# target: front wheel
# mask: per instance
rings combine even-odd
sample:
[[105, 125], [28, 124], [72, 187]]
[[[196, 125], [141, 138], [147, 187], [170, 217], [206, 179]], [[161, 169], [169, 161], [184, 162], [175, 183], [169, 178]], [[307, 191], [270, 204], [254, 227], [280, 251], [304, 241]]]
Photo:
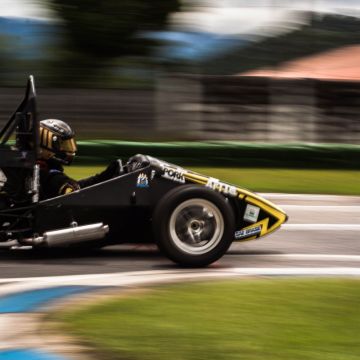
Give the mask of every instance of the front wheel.
[[172, 190], [160, 201], [155, 210], [153, 216], [153, 229], [159, 248], [173, 261], [183, 266], [191, 266], [195, 267], [206, 266], [219, 259], [227, 251], [233, 240], [234, 234], [234, 214], [232, 209], [226, 198], [220, 194], [210, 189], [195, 185], [185, 185]]

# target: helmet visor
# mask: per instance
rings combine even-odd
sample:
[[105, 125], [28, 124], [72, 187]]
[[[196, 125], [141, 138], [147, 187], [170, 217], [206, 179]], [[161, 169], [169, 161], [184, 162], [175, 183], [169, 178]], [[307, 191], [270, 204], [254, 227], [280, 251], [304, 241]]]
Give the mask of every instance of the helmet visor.
[[75, 141], [72, 137], [71, 139], [65, 140], [62, 141], [60, 147], [60, 151], [63, 151], [67, 153], [75, 153], [77, 150], [77, 146]]

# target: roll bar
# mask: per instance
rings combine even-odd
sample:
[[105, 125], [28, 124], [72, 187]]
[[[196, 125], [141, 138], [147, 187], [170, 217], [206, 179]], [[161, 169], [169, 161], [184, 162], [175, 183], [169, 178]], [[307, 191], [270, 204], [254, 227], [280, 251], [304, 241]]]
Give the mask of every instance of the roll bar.
[[[29, 162], [34, 164], [38, 156], [39, 146], [39, 122], [37, 118], [36, 103], [36, 95], [34, 78], [31, 74], [28, 79], [24, 98], [20, 104], [0, 132], [0, 150], [2, 154], [3, 161], [0, 160], [0, 165], [7, 166], [21, 166], [21, 162], [27, 167], [29, 167]], [[9, 139], [15, 134], [15, 148], [10, 150], [8, 144]], [[21, 155], [19, 159], [19, 154]]]

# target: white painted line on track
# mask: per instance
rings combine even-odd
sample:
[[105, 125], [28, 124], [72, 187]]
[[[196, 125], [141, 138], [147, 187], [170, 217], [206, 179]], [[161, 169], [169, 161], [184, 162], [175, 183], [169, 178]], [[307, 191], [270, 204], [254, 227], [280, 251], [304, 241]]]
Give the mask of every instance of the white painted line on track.
[[297, 194], [275, 193], [257, 193], [261, 196], [267, 199], [268, 198], [280, 200], [281, 199], [292, 199], [308, 201], [320, 200], [324, 201], [331, 200], [338, 200], [355, 199], [359, 199], [360, 202], [360, 196], [352, 195], [328, 195], [322, 194], [324, 195], [316, 194]]
[[78, 275], [29, 278], [23, 278], [9, 279], [13, 283], [1, 285], [0, 292], [0, 296], [5, 294], [7, 295], [13, 293], [37, 289], [41, 289], [59, 286], [71, 286], [75, 285], [88, 286], [99, 286], [104, 287], [115, 286], [136, 286], [140, 285], [182, 281], [193, 279], [210, 278], [233, 276], [239, 275], [231, 269], [205, 269], [190, 270], [166, 270], [144, 271], [104, 274]]
[[[135, 279], [160, 276], [164, 277], [173, 276], [193, 276], [197, 274], [198, 276], [221, 275], [233, 272], [234, 268], [224, 268], [220, 269], [214, 268], [206, 268], [204, 269], [187, 269], [165, 270], [158, 270], [138, 271], [115, 273], [86, 274], [80, 275], [71, 275], [32, 277], [7, 278], [0, 279], [0, 284], [2, 284], [0, 291], [6, 286], [11, 286], [17, 283], [38, 283], [40, 284], [47, 283], [55, 285], [61, 285], [70, 282], [81, 285], [90, 281], [94, 281], [97, 283], [100, 281], [106, 281], [109, 279], [114, 279], [115, 284], [118, 279]], [[360, 255], [356, 255], [320, 254], [298, 254], [295, 253], [291, 254], [245, 254], [241, 257], [255, 257], [259, 258], [263, 257], [284, 258], [291, 258], [295, 260], [328, 260], [351, 261], [360, 261]], [[273, 268], [280, 270], [283, 268]]]
[[247, 268], [208, 269], [203, 269], [197, 270], [193, 269], [185, 270], [166, 270], [104, 274], [78, 275], [46, 277], [28, 278], [4, 279], [0, 281], [12, 281], [12, 283], [3, 285], [0, 289], [0, 295], [6, 295], [24, 291], [62, 286], [80, 285], [85, 286], [118, 286], [122, 287], [127, 286], [135, 286], [160, 283], [169, 283], [179, 281], [208, 279], [213, 278], [235, 277], [242, 276], [299, 276], [303, 275], [322, 276], [360, 276], [360, 267], [271, 267], [265, 268], [257, 267]]
[[[306, 260], [325, 261], [360, 261], [360, 255], [342, 255], [322, 254], [279, 254], [278, 256], [294, 260]], [[264, 255], [267, 256], [271, 256], [269, 255]]]
[[360, 231], [360, 224], [285, 224], [281, 226], [282, 231], [283, 230], [294, 231]]
[[296, 209], [300, 210], [319, 211], [328, 211], [333, 212], [331, 211], [348, 212], [360, 212], [360, 206], [356, 205], [293, 205], [289, 205], [284, 204], [280, 205], [276, 205], [281, 208], [291, 210]]
[[237, 268], [232, 270], [242, 275], [265, 276], [360, 276], [360, 268], [346, 267], [332, 267], [314, 268], [310, 267], [306, 268], [298, 268], [295, 267], [291, 268]]
[[260, 258], [264, 257], [267, 258], [282, 259], [280, 258], [295, 260], [301, 260], [324, 261], [360, 261], [360, 255], [347, 255], [325, 254], [260, 254], [262, 255], [254, 254], [245, 254], [240, 256], [243, 258], [250, 257], [256, 257]]

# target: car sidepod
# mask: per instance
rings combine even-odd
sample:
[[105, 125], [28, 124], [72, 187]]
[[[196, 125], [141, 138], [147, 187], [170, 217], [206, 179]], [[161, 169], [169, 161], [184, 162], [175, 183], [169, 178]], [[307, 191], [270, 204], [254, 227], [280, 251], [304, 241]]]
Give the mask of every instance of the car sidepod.
[[164, 194], [177, 185], [173, 183], [164, 183], [155, 176], [156, 172], [152, 166], [148, 166], [130, 173], [122, 175], [107, 181], [61, 196], [39, 202], [35, 212], [35, 217], [34, 231], [39, 234], [58, 229], [67, 229], [75, 224], [79, 226], [100, 223], [109, 226], [109, 232], [107, 236], [109, 243], [136, 242], [146, 242], [153, 241], [151, 226], [152, 210]]

